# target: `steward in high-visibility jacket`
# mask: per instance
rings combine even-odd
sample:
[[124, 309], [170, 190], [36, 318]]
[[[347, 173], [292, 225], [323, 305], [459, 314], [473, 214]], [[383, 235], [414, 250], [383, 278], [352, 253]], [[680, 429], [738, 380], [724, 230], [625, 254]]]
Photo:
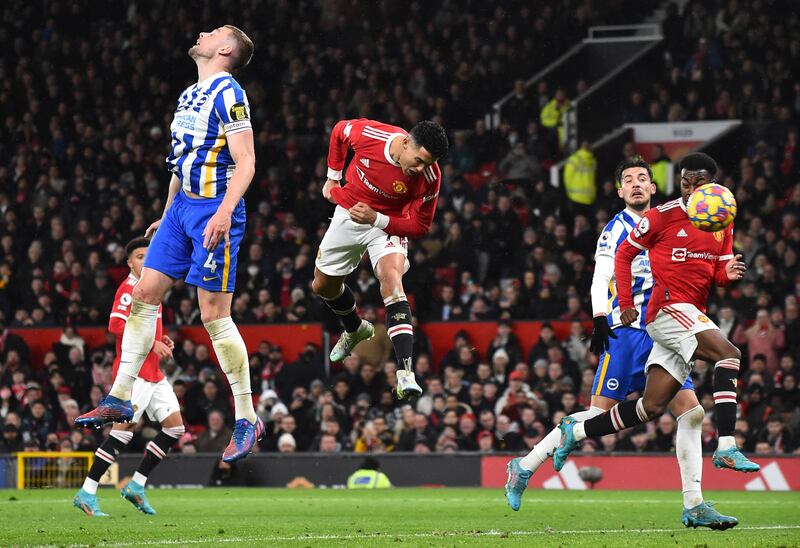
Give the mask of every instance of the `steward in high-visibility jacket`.
[[390, 481], [385, 474], [379, 471], [379, 464], [377, 460], [368, 456], [361, 465], [359, 469], [349, 476], [347, 483], [347, 489], [376, 489], [393, 487]]
[[562, 120], [564, 115], [569, 109], [571, 104], [562, 88], [556, 91], [555, 97], [545, 104], [540, 114], [540, 122], [543, 127], [557, 132], [559, 147], [563, 147], [565, 138]]
[[587, 143], [583, 143], [581, 147], [568, 158], [564, 168], [564, 185], [567, 196], [572, 202], [584, 205], [590, 205], [594, 203], [596, 196], [596, 182], [595, 184], [597, 162]]

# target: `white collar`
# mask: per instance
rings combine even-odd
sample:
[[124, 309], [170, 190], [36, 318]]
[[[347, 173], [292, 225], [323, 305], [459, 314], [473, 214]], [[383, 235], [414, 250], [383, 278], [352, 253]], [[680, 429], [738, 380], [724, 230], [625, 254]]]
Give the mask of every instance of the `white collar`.
[[406, 137], [406, 135], [402, 133], [394, 133], [389, 135], [384, 150], [384, 154], [386, 159], [390, 164], [400, 168], [400, 164], [392, 159], [389, 152], [390, 146], [394, 139], [398, 137]]
[[226, 71], [220, 71], [208, 77], [202, 81], [197, 82], [196, 87], [202, 87], [212, 82], [216, 79], [222, 76], [228, 76], [231, 74]]

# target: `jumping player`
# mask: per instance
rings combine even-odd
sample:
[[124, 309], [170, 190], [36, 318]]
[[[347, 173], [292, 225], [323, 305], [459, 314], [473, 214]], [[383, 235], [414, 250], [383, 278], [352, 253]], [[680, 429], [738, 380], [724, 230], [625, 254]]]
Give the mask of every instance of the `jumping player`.
[[561, 470], [568, 456], [583, 438], [607, 435], [659, 417], [689, 376], [692, 362], [697, 358], [715, 363], [713, 385], [717, 426], [719, 434], [718, 446], [713, 456], [714, 466], [746, 472], [756, 472], [761, 468], [745, 457], [736, 446], [734, 436], [736, 413], [736, 385], [741, 353], [704, 313], [712, 281], [723, 287], [742, 278], [746, 269], [740, 255], [732, 255], [733, 227], [714, 233], [703, 232], [692, 226], [686, 214], [686, 205], [693, 190], [713, 181], [718, 169], [713, 159], [703, 153], [692, 153], [681, 159], [681, 197], [649, 211], [618, 249], [615, 261], [615, 270], [622, 325], [631, 325], [639, 316], [632, 298], [631, 263], [641, 251], [649, 250], [655, 283], [651, 300], [646, 312], [647, 331], [653, 340], [653, 347], [647, 361], [647, 381], [642, 398], [618, 403], [609, 412], [581, 422], [567, 416], [560, 422], [561, 442], [553, 457], [554, 469]]
[[[617, 168], [615, 177], [619, 185], [618, 194], [627, 206], [607, 224], [597, 242], [594, 276], [591, 289], [594, 320], [591, 350], [600, 355], [600, 366], [596, 372], [589, 409], [570, 415], [577, 420], [585, 420], [606, 412], [633, 392], [641, 393], [645, 385], [645, 364], [653, 344], [645, 329], [644, 322], [654, 283], [648, 251], [640, 251], [633, 261], [632, 301], [640, 316], [628, 326], [621, 326], [621, 314], [614, 281], [614, 257], [618, 247], [649, 210], [651, 197], [656, 191], [650, 166], [642, 158], [622, 161]], [[684, 515], [692, 525], [713, 527], [727, 522], [737, 524], [736, 518], [724, 516], [704, 502], [701, 489], [702, 461], [701, 425], [705, 414], [694, 392], [692, 380], [688, 378], [669, 405], [670, 412], [677, 418], [676, 450], [682, 481]], [[524, 457], [514, 459], [508, 463], [507, 501], [513, 510], [519, 510], [522, 495], [530, 478], [559, 445], [560, 430], [555, 428]]]
[[[83, 486], [74, 497], [73, 504], [89, 516], [107, 516], [99, 507], [96, 494], [99, 480], [114, 462], [117, 456], [132, 439], [134, 426], [146, 411], [151, 419], [160, 422], [163, 430], [147, 445], [145, 455], [132, 479], [121, 491], [122, 496], [131, 502], [139, 510], [147, 514], [156, 514], [147, 499], [144, 487], [149, 475], [185, 431], [180, 412], [180, 406], [172, 388], [159, 368], [159, 359], [171, 356], [175, 343], [162, 333], [161, 307], [159, 307], [156, 328], [156, 338], [133, 385], [131, 400], [135, 410], [132, 423], [126, 424], [115, 424], [109, 436], [95, 452], [95, 458]], [[120, 360], [122, 336], [129, 317], [133, 291], [140, 278], [149, 240], [139, 237], [126, 246], [128, 262], [131, 271], [128, 277], [118, 288], [107, 328], [116, 338], [116, 354], [112, 373], [117, 376]]]
[[[398, 127], [366, 119], [339, 121], [332, 130], [328, 154], [328, 179], [323, 188], [323, 196], [337, 206], [329, 227], [319, 247], [312, 288], [341, 319], [345, 330], [330, 354], [331, 361], [337, 362], [348, 356], [358, 343], [375, 335], [373, 325], [357, 316], [354, 295], [344, 282], [345, 277], [356, 269], [364, 253], [368, 251], [386, 308], [388, 334], [392, 341], [398, 362], [397, 387], [398, 397], [409, 398], [422, 393], [412, 370], [413, 332], [410, 307], [402, 286], [402, 277], [409, 267], [407, 256], [407, 238], [420, 238], [427, 233], [434, 216], [441, 179], [441, 172], [436, 162], [448, 151], [448, 141], [444, 129], [434, 122], [422, 121], [408, 132]], [[347, 170], [345, 187], [340, 185], [349, 147], [356, 152]]]
[[247, 66], [253, 54], [253, 43], [242, 31], [230, 24], [203, 33], [188, 53], [197, 65], [198, 82], [181, 93], [171, 127], [172, 149], [166, 164], [173, 173], [163, 216], [149, 227], [147, 233], [155, 231], [139, 282], [134, 289], [130, 313], [122, 339], [119, 372], [110, 393], [96, 409], [78, 418], [76, 424], [95, 426], [108, 422], [126, 422], [134, 417], [130, 400], [132, 387], [155, 338], [158, 312], [161, 299], [177, 278], [197, 286], [201, 317], [223, 371], [227, 376], [234, 397], [236, 421], [232, 438], [223, 455], [223, 461], [232, 462], [245, 457], [263, 434], [263, 426], [253, 407], [246, 345], [231, 318], [231, 304], [236, 275], [237, 255], [245, 229], [245, 205], [242, 197], [250, 184], [255, 168], [253, 136], [248, 102], [244, 91], [229, 72]]

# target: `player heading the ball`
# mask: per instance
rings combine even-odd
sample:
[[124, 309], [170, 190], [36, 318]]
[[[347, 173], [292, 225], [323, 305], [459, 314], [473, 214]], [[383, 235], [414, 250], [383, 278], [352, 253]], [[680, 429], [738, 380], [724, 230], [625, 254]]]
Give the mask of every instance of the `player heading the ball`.
[[[428, 232], [433, 219], [441, 182], [441, 170], [436, 162], [448, 151], [448, 141], [444, 128], [431, 121], [421, 121], [408, 132], [399, 127], [367, 119], [338, 121], [331, 134], [328, 156], [328, 178], [323, 188], [323, 196], [338, 206], [318, 250], [312, 289], [343, 322], [344, 332], [330, 353], [330, 361], [337, 362], [349, 355], [358, 343], [375, 335], [373, 325], [357, 316], [354, 294], [344, 282], [345, 277], [356, 269], [364, 253], [368, 252], [386, 308], [388, 334], [394, 347], [398, 365], [396, 392], [401, 399], [419, 395], [423, 392], [414, 377], [412, 359], [413, 331], [411, 310], [402, 285], [402, 277], [409, 267], [407, 256], [407, 238], [420, 238]], [[348, 148], [355, 152], [346, 172], [347, 185], [341, 186]]]

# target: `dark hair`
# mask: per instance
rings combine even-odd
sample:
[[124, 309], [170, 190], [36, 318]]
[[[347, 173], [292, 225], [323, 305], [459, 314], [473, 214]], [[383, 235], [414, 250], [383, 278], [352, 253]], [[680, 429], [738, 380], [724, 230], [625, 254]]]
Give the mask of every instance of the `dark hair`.
[[699, 171], [704, 170], [708, 171], [712, 178], [713, 181], [718, 171], [717, 163], [707, 154], [699, 152], [696, 152], [685, 155], [679, 163], [679, 170]]
[[132, 240], [126, 245], [126, 254], [129, 258], [136, 249], [149, 247], [150, 241], [149, 239], [143, 237], [139, 237]]
[[445, 156], [448, 150], [449, 145], [446, 133], [442, 126], [432, 121], [421, 121], [414, 126], [409, 133], [410, 137], [418, 147], [423, 147], [434, 157], [439, 159]]
[[240, 29], [233, 25], [224, 25], [224, 27], [230, 30], [233, 37], [236, 42], [237, 46], [231, 55], [231, 68], [234, 70], [240, 69], [248, 65], [253, 56], [254, 50], [254, 45], [251, 39]]
[[621, 185], [621, 178], [624, 171], [628, 169], [637, 167], [646, 169], [646, 170], [651, 181], [653, 180], [653, 175], [651, 167], [642, 157], [637, 155], [624, 160], [618, 164], [615, 173], [615, 181]]

